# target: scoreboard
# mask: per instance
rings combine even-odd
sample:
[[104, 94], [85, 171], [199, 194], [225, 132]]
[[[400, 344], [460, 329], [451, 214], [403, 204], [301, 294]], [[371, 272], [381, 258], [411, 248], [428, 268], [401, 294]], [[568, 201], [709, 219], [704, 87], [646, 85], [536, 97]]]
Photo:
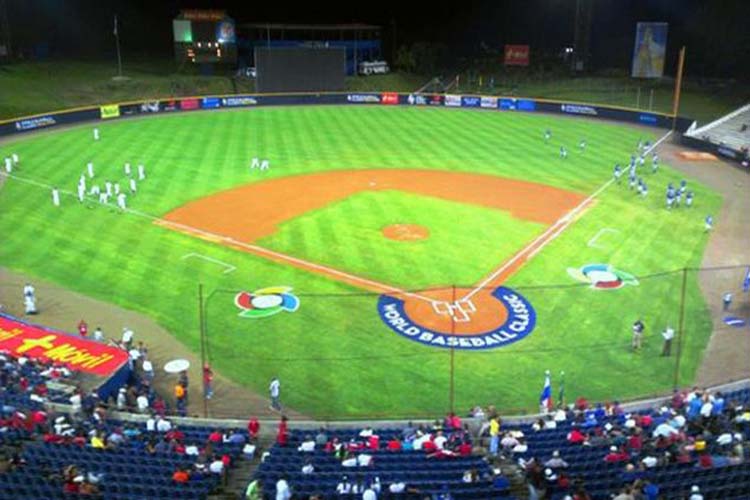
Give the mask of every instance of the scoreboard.
[[226, 11], [218, 10], [187, 9], [181, 11], [177, 18], [173, 19], [173, 36], [176, 60], [181, 63], [187, 62], [194, 63], [216, 63], [235, 64], [237, 60], [237, 47], [234, 20], [227, 16]]

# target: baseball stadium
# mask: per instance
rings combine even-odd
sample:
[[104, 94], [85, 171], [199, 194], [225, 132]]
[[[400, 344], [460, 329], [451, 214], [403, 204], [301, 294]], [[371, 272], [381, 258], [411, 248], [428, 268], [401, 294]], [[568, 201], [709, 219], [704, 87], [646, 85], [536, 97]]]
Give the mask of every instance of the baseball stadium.
[[[99, 4], [78, 0], [71, 18], [60, 18], [55, 6], [0, 0], [0, 434], [2, 461], [0, 499], [95, 497], [132, 500], [144, 498], [551, 499], [750, 499], [750, 239], [748, 71], [728, 44], [715, 47], [723, 59], [691, 46], [704, 35], [693, 22], [717, 23], [749, 13], [743, 2], [684, 10], [660, 1], [620, 7], [617, 20], [594, 0], [563, 5], [475, 2], [493, 20], [505, 9], [519, 19], [491, 37], [498, 50], [467, 48], [477, 34], [455, 20], [427, 16], [426, 25], [461, 38], [427, 39], [415, 10], [353, 24], [321, 24], [316, 16], [286, 16], [268, 5], [260, 15], [235, 2], [209, 2], [211, 9]], [[531, 5], [570, 25], [570, 33], [536, 34]], [[51, 22], [70, 37], [64, 42], [37, 30]], [[603, 26], [612, 31], [611, 58], [602, 56]], [[107, 26], [73, 36], [77, 25], [101, 21]], [[109, 43], [91, 60], [83, 45]], [[726, 35], [748, 45], [732, 24]], [[133, 43], [136, 32], [162, 30]]]

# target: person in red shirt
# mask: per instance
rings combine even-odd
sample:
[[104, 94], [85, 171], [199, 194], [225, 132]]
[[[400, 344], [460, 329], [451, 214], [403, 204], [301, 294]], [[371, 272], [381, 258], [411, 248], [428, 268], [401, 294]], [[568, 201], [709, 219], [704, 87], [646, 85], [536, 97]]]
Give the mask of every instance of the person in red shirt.
[[260, 428], [260, 424], [256, 417], [252, 417], [249, 421], [247, 427], [250, 438], [252, 440], [256, 439], [259, 433]]
[[402, 445], [400, 440], [395, 436], [390, 440], [388, 441], [387, 445], [387, 449], [390, 451], [399, 451], [402, 449]]
[[615, 446], [610, 446], [610, 452], [604, 457], [604, 461], [608, 463], [615, 463], [624, 461], [629, 459], [629, 455], [621, 451]]
[[204, 394], [206, 399], [211, 399], [213, 395], [213, 388], [212, 383], [214, 374], [209, 364], [206, 363], [203, 368], [203, 374]]
[[577, 428], [573, 428], [568, 434], [567, 439], [569, 443], [574, 444], [583, 444], [586, 440], [586, 436], [582, 433]]
[[78, 329], [79, 335], [82, 337], [86, 337], [88, 333], [88, 325], [82, 318], [77, 327]]
[[190, 478], [189, 473], [184, 469], [179, 469], [173, 473], [172, 480], [176, 483], [183, 484], [188, 482]]
[[458, 447], [457, 451], [458, 451], [459, 455], [464, 456], [468, 456], [472, 454], [472, 447], [471, 443], [467, 441], [463, 441]]
[[368, 437], [367, 447], [372, 450], [378, 450], [379, 448], [379, 436], [375, 435]]
[[278, 426], [277, 433], [276, 442], [281, 446], [286, 446], [288, 439], [288, 433], [289, 435], [287, 420], [288, 422], [287, 416], [282, 416]]
[[640, 451], [643, 445], [643, 441], [640, 432], [636, 432], [628, 438], [628, 448], [634, 451]]
[[208, 439], [210, 442], [214, 443], [218, 443], [222, 442], [222, 434], [218, 430], [214, 430], [209, 434]]
[[422, 450], [428, 453], [433, 452], [437, 449], [436, 445], [435, 444], [432, 440], [426, 440], [422, 445]]

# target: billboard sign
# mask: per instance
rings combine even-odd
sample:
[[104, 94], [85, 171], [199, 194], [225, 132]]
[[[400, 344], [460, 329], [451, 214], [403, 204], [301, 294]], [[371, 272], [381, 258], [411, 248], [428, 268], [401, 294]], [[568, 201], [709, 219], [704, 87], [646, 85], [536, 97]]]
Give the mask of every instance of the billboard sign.
[[234, 97], [221, 98], [221, 102], [222, 106], [227, 107], [234, 107], [253, 106], [258, 104], [257, 98], [250, 96], [236, 96]]
[[481, 101], [480, 97], [474, 96], [462, 96], [461, 101], [461, 106], [464, 107], [480, 107]]
[[461, 97], [460, 95], [456, 95], [446, 94], [445, 97], [445, 106], [450, 107], [460, 107], [461, 105]]
[[160, 110], [159, 101], [150, 101], [141, 103], [140, 108], [141, 113], [158, 113]]
[[179, 101], [179, 103], [180, 109], [185, 110], [192, 110], [199, 109], [200, 105], [199, 100], [197, 99], [184, 99]]
[[205, 109], [219, 108], [221, 106], [221, 102], [219, 98], [213, 97], [206, 97], [201, 100], [201, 107]]
[[347, 94], [347, 101], [351, 103], [372, 103], [377, 104], [381, 102], [380, 96], [376, 94]]
[[494, 97], [482, 97], [481, 100], [480, 106], [483, 108], [490, 108], [494, 109], [498, 107], [498, 98]]
[[382, 104], [391, 105], [395, 105], [399, 103], [399, 97], [398, 93], [392, 92], [386, 92], [381, 95], [381, 102]]
[[407, 98], [407, 103], [410, 105], [415, 105], [419, 106], [428, 105], [442, 105], [442, 96], [438, 95], [411, 94], [409, 94]]
[[561, 104], [561, 111], [564, 113], [577, 114], [594, 116], [598, 115], [597, 109], [591, 106], [574, 104]]
[[220, 43], [228, 44], [232, 44], [236, 43], [235, 25], [233, 20], [227, 18], [218, 22], [216, 26], [216, 40]]
[[510, 45], [506, 44], [504, 48], [504, 65], [509, 66], [528, 66], [530, 59], [530, 45]]
[[536, 111], [536, 101], [526, 99], [504, 98], [499, 99], [499, 106], [501, 110], [508, 110], [531, 111]]
[[53, 116], [42, 116], [40, 117], [20, 120], [15, 122], [15, 126], [16, 130], [21, 131], [31, 130], [44, 127], [55, 125], [57, 122]]
[[112, 105], [105, 105], [100, 107], [100, 115], [102, 119], [115, 118], [120, 116], [120, 109], [118, 104], [114, 104]]
[[654, 22], [638, 22], [636, 31], [632, 63], [632, 71], [631, 76], [637, 78], [659, 78], [663, 76], [667, 39], [668, 23]]
[[7, 352], [14, 356], [24, 356], [30, 358], [61, 363], [73, 370], [103, 376], [111, 375], [127, 362], [129, 357], [128, 353], [124, 350], [76, 336], [29, 324], [8, 315], [0, 315], [0, 351]]

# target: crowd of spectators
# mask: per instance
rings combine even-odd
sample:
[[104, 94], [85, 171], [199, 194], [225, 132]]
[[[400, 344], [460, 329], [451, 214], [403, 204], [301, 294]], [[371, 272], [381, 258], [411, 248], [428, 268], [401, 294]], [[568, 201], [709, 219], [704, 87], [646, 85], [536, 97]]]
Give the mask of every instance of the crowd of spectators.
[[[746, 438], [750, 433], [750, 410], [737, 402], [728, 400], [721, 392], [713, 392], [695, 387], [689, 390], [675, 391], [668, 404], [652, 411], [640, 413], [625, 411], [618, 402], [592, 405], [582, 397], [566, 408], [559, 408], [525, 428], [527, 433], [546, 433], [563, 426], [569, 429], [562, 447], [547, 456], [536, 456], [534, 446], [528, 447], [522, 426], [502, 430], [498, 416], [490, 413], [481, 431], [489, 437], [491, 453], [516, 460], [525, 471], [531, 499], [547, 498], [554, 493], [566, 493], [565, 499], [586, 500], [591, 498], [585, 487], [585, 474], [568, 474], [569, 464], [565, 456], [566, 447], [571, 452], [574, 447], [601, 449], [601, 462], [619, 465], [618, 479], [625, 487], [612, 495], [618, 500], [657, 499], [660, 489], [652, 473], [661, 467], [677, 464], [698, 469], [708, 469], [740, 464], [747, 460]], [[699, 485], [693, 485], [690, 500], [703, 499]]]

